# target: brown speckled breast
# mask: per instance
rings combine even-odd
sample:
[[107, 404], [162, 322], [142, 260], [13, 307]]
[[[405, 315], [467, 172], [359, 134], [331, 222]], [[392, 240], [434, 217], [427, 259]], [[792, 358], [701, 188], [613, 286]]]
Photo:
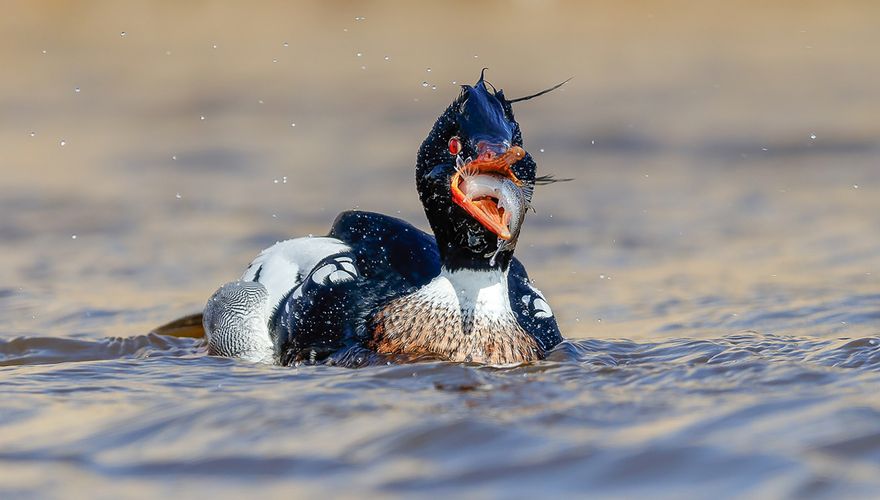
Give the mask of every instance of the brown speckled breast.
[[372, 320], [373, 337], [370, 348], [381, 354], [421, 356], [426, 355], [438, 356], [449, 361], [494, 364], [505, 364], [534, 361], [542, 358], [542, 352], [534, 339], [519, 326], [512, 311], [505, 314], [481, 314], [477, 311], [453, 307], [448, 303], [438, 303], [418, 294], [413, 294], [394, 300], [384, 307]]

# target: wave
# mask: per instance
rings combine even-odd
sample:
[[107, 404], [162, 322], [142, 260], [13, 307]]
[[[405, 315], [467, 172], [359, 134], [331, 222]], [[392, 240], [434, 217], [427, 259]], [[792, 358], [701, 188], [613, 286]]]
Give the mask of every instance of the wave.
[[146, 358], [162, 356], [180, 356], [193, 354], [204, 350], [202, 340], [185, 337], [177, 337], [152, 333], [129, 337], [112, 337], [91, 340], [86, 339], [48, 337], [18, 337], [10, 339], [0, 339], [0, 366], [10, 366], [33, 365], [131, 358]]
[[[656, 342], [639, 342], [623, 339], [582, 339], [565, 341], [547, 354], [547, 362], [577, 364], [585, 367], [694, 366], [730, 366], [758, 362], [781, 363], [802, 363], [824, 367], [853, 368], [880, 372], [880, 337], [844, 338], [831, 340], [805, 337], [794, 337], [754, 332], [744, 332], [713, 339], [674, 339]], [[181, 335], [152, 333], [128, 337], [112, 337], [96, 339], [46, 337], [18, 337], [0, 341], [0, 366], [16, 366], [117, 359], [186, 356], [206, 353], [203, 340], [184, 331]], [[357, 367], [386, 364], [388, 358], [371, 356], [363, 350], [356, 350], [357, 361], [341, 364]], [[429, 362], [437, 360], [427, 358], [419, 361]]]

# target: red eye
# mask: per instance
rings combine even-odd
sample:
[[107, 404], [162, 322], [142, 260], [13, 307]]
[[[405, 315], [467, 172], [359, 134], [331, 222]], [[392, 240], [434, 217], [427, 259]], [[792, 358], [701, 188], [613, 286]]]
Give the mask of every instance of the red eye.
[[456, 155], [460, 152], [462, 148], [460, 140], [458, 136], [453, 136], [448, 143], [448, 147], [449, 151], [452, 155]]

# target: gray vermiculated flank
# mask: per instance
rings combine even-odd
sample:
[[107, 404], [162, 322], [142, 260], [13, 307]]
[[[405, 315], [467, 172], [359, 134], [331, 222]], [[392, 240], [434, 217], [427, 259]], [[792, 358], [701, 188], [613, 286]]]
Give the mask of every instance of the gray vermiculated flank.
[[235, 281], [221, 286], [208, 301], [204, 309], [203, 324], [208, 341], [208, 350], [211, 355], [234, 357], [255, 361], [272, 361], [274, 350], [267, 329], [269, 310], [267, 289], [260, 283], [247, 281]]

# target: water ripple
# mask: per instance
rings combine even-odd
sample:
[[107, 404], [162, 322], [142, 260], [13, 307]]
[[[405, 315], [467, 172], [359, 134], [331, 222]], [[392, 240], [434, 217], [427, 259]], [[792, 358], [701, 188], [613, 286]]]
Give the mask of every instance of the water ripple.
[[[723, 487], [732, 494], [827, 492], [844, 487], [851, 493], [880, 483], [880, 407], [872, 396], [880, 379], [880, 339], [874, 337], [832, 340], [745, 332], [712, 339], [676, 339], [659, 342], [590, 339], [564, 342], [545, 361], [506, 368], [432, 361], [404, 365], [271, 367], [206, 356], [200, 340], [152, 334], [127, 338], [85, 339], [22, 337], [0, 342], [5, 391], [16, 394], [0, 412], [0, 463], [66, 464], [81, 473], [119, 479], [156, 476], [206, 478], [234, 475], [240, 483], [282, 477], [304, 482], [344, 479], [352, 487], [405, 495], [417, 492], [453, 493], [470, 486], [508, 495], [539, 494], [536, 485], [552, 481], [556, 492], [590, 490], [601, 494], [635, 494], [663, 486], [665, 493], [708, 493]], [[833, 479], [846, 470], [846, 483]]]
[[157, 356], [177, 356], [197, 352], [200, 342], [192, 339], [150, 334], [131, 337], [114, 337], [96, 340], [49, 337], [18, 337], [10, 339], [0, 339], [0, 366], [32, 365], [128, 358], [145, 358]]

